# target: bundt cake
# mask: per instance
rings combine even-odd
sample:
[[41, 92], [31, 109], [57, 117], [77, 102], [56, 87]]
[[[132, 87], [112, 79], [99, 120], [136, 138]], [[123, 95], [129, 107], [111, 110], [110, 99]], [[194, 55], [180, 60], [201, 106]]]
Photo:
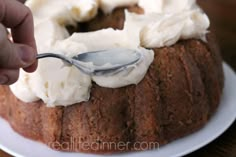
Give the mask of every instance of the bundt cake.
[[81, 0], [28, 0], [26, 4], [32, 10], [35, 20], [35, 30], [37, 46], [40, 53], [50, 52], [61, 53], [70, 56], [74, 54], [106, 48], [121, 47], [134, 48], [143, 53], [143, 61], [131, 67], [127, 67], [127, 71], [118, 73], [111, 76], [87, 76], [73, 67], [65, 67], [60, 60], [50, 59], [40, 60], [38, 70], [32, 74], [21, 72], [19, 81], [10, 87], [6, 86], [0, 86], [0, 116], [7, 120], [15, 131], [27, 138], [45, 143], [51, 148], [61, 151], [66, 151], [96, 153], [109, 153], [152, 149], [187, 135], [202, 128], [216, 110], [221, 98], [224, 80], [221, 57], [216, 43], [212, 34], [207, 31], [209, 24], [208, 18], [198, 6], [194, 0], [152, 0], [148, 1], [140, 0], [89, 0], [85, 1]]

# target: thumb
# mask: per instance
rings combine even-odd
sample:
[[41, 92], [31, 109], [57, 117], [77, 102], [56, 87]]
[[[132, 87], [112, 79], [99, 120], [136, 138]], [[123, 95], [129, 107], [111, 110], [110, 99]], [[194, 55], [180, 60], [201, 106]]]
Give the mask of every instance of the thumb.
[[1, 33], [0, 40], [0, 68], [12, 69], [25, 68], [29, 66], [33, 63], [35, 62], [36, 54], [35, 50], [32, 48], [26, 45], [20, 44], [16, 44], [9, 41], [7, 35], [6, 30], [4, 26], [0, 24], [0, 35]]

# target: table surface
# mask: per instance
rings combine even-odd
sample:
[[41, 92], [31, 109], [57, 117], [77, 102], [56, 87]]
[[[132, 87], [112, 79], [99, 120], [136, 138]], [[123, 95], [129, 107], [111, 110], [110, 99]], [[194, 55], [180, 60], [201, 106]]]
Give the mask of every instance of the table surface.
[[[225, 61], [229, 64], [236, 70], [236, 16], [235, 12], [236, 8], [236, 0], [198, 0], [199, 3], [210, 17], [213, 30], [215, 30], [218, 41], [221, 49], [222, 55]], [[215, 140], [211, 143], [201, 149], [190, 154], [184, 157], [236, 157], [236, 121], [224, 134]], [[0, 157], [12, 157], [12, 156], [0, 150]]]

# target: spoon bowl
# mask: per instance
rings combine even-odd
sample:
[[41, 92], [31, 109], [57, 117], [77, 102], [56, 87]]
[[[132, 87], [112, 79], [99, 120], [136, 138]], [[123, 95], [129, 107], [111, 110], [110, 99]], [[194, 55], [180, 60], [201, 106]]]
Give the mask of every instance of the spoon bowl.
[[79, 54], [71, 58], [67, 57], [63, 55], [52, 53], [48, 53], [38, 54], [37, 59], [52, 57], [60, 59], [69, 64], [73, 65], [83, 72], [90, 75], [96, 75], [100, 74], [111, 73], [117, 70], [121, 70], [126, 67], [136, 63], [140, 60], [142, 54], [138, 51], [129, 49], [121, 48], [116, 48], [114, 49], [104, 50], [88, 52]]

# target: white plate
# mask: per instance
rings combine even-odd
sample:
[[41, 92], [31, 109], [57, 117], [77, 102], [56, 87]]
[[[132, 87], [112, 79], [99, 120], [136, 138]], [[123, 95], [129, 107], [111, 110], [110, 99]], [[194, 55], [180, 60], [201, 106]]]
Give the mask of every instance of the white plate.
[[[224, 63], [225, 82], [225, 86], [221, 103], [217, 111], [211, 119], [203, 129], [190, 135], [170, 143], [164, 146], [159, 149], [149, 151], [130, 153], [117, 154], [112, 156], [119, 156], [126, 157], [124, 156], [135, 157], [150, 157], [154, 156], [159, 157], [177, 157], [185, 155], [194, 151], [204, 146], [215, 139], [219, 136], [233, 123], [236, 118], [236, 99], [235, 95], [236, 91], [236, 76], [230, 67], [225, 64]], [[86, 154], [80, 153], [67, 153], [54, 151], [50, 149], [46, 146], [42, 144], [25, 138], [14, 132], [6, 121], [0, 118], [0, 148], [9, 153], [17, 157], [80, 157], [98, 157], [99, 155]]]

